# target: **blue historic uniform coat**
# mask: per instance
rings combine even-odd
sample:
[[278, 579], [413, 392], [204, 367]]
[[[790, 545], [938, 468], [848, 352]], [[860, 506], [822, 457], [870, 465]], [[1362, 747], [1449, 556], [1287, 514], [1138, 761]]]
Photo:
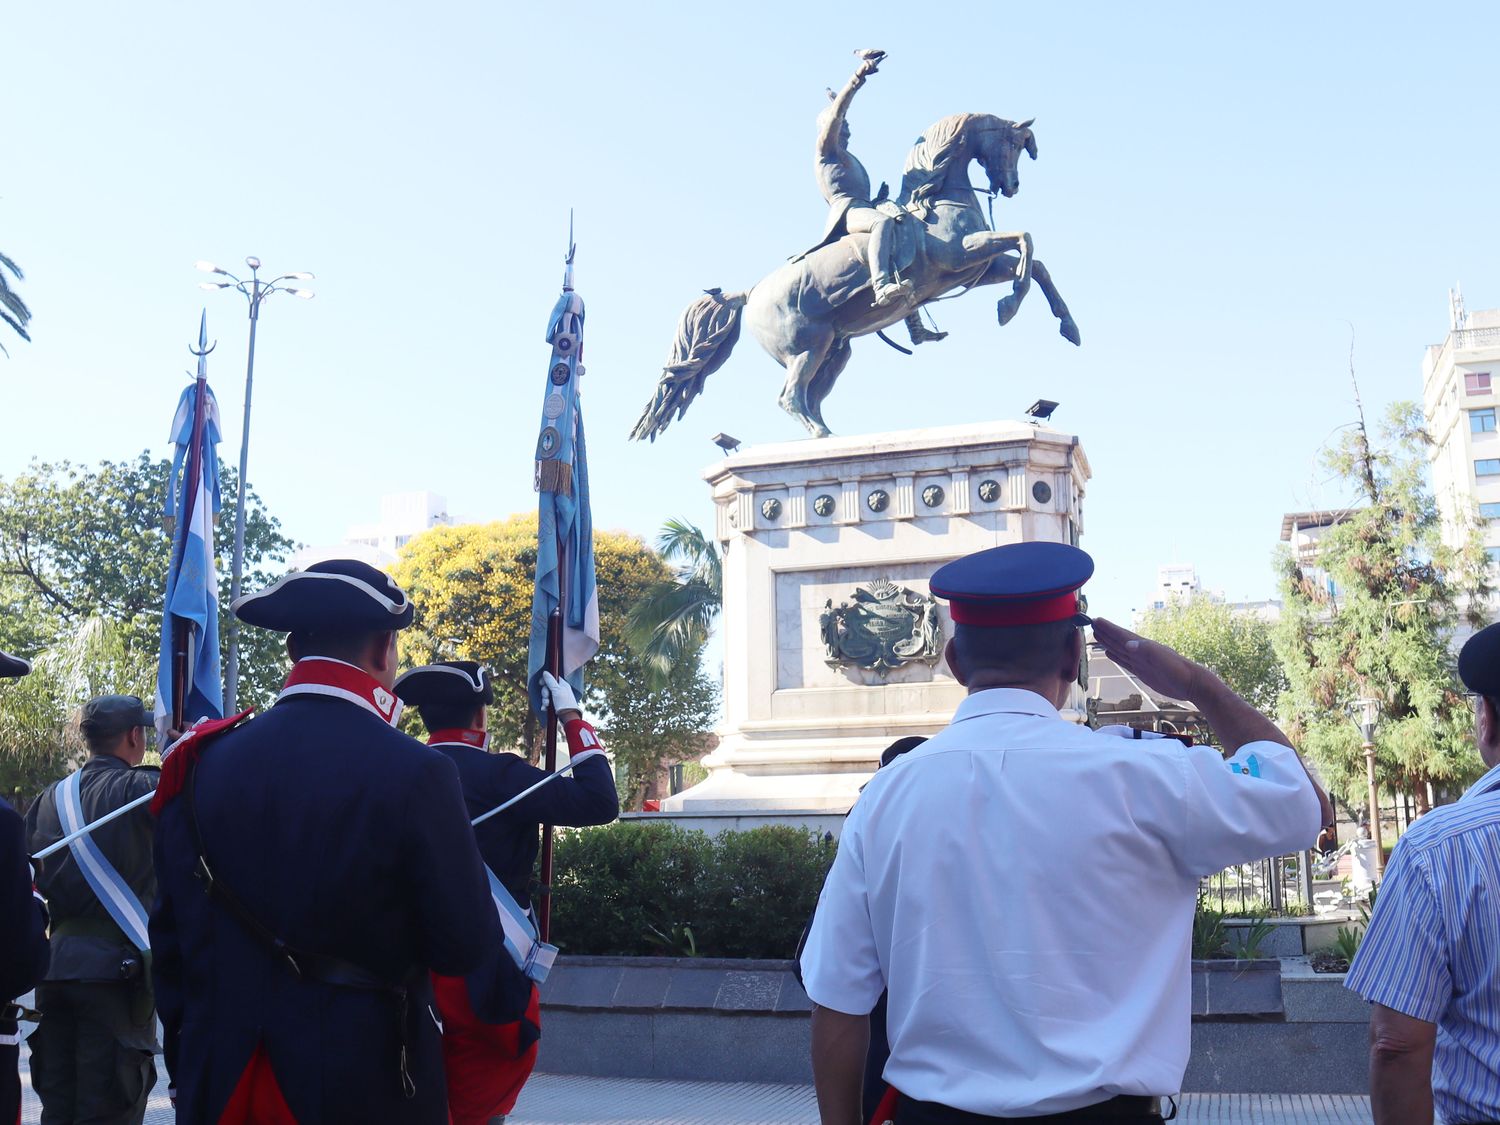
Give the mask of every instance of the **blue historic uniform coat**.
[[[544, 824], [579, 827], [608, 824], [619, 816], [618, 794], [607, 758], [598, 755], [579, 763], [571, 776], [559, 777], [505, 811], [479, 825], [474, 831], [483, 860], [522, 906], [528, 905], [540, 841], [539, 827]], [[474, 746], [440, 741], [434, 736], [432, 747], [446, 755], [457, 767], [471, 817], [482, 815], [546, 777], [548, 773], [512, 753], [493, 754]]]
[[457, 770], [446, 756], [395, 730], [373, 710], [328, 694], [284, 696], [269, 712], [207, 744], [197, 763], [195, 798], [206, 858], [214, 874], [264, 927], [293, 947], [352, 963], [389, 982], [410, 984], [404, 1036], [412, 1090], [404, 1089], [397, 1005], [391, 994], [302, 980], [205, 889], [194, 873], [195, 849], [184, 795], [163, 807], [156, 842], [159, 895], [150, 923], [158, 1004], [176, 1051], [167, 1061], [178, 1090], [179, 1122], [216, 1122], [258, 1046], [266, 1053], [283, 1097], [299, 1123], [446, 1123], [442, 1053], [427, 974], [465, 975], [503, 941], [463, 802]]
[[[611, 823], [619, 814], [618, 797], [608, 759], [597, 755], [579, 763], [571, 776], [558, 777], [515, 805], [474, 828], [482, 858], [521, 906], [529, 907], [542, 824], [581, 827]], [[437, 731], [430, 744], [457, 766], [470, 818], [481, 816], [549, 775], [545, 772], [512, 753], [490, 753], [478, 746], [443, 738], [450, 732]], [[507, 1023], [519, 1018], [529, 996], [530, 982], [519, 975], [503, 948], [496, 948], [468, 981], [470, 1002], [477, 1016], [489, 1023]]]

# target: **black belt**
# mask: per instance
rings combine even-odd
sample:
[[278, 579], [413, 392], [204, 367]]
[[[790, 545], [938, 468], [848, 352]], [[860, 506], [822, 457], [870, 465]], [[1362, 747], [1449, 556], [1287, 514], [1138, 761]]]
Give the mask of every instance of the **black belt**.
[[1023, 1122], [1027, 1125], [1063, 1125], [1067, 1123], [1106, 1122], [1113, 1119], [1161, 1119], [1160, 1097], [1140, 1095], [1120, 1095], [1103, 1102], [1053, 1114], [1017, 1118], [992, 1116], [964, 1111], [935, 1102], [923, 1102], [902, 1096], [898, 1113], [897, 1123], [915, 1125], [990, 1125], [1001, 1122]]

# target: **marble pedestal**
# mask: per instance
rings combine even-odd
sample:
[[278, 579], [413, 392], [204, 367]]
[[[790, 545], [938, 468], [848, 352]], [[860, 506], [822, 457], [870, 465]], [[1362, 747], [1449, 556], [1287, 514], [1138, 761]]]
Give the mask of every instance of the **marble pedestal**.
[[[1027, 540], [1077, 542], [1082, 529], [1082, 498], [1091, 471], [1076, 437], [1041, 426], [1015, 422], [982, 422], [965, 425], [751, 447], [730, 456], [706, 470], [716, 509], [716, 536], [724, 552], [723, 591], [724, 695], [720, 746], [702, 763], [712, 772], [706, 781], [662, 802], [663, 811], [847, 810], [888, 744], [904, 735], [931, 735], [945, 726], [964, 693], [939, 657], [880, 670], [829, 662], [824, 614], [855, 599], [855, 588], [886, 581], [903, 587], [915, 604], [927, 597], [929, 575], [947, 561], [986, 547]], [[931, 615], [943, 633], [929, 651], [939, 648], [950, 627], [945, 605]]]

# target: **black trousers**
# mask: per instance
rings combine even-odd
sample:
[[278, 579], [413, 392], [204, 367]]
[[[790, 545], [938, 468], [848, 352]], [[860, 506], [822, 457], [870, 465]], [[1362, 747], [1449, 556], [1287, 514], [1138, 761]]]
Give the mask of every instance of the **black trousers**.
[[1110, 1125], [1160, 1125], [1162, 1119], [1157, 1100], [1143, 1097], [1121, 1097], [1101, 1104], [1055, 1114], [1018, 1118], [1004, 1118], [972, 1113], [936, 1103], [914, 1101], [903, 1096], [899, 1102], [896, 1115], [896, 1125], [992, 1125], [1003, 1122], [1023, 1122], [1029, 1125]]
[[41, 1125], [141, 1125], [156, 1076], [153, 1055], [155, 1044], [154, 1010], [141, 1019], [140, 985], [123, 982], [48, 982], [36, 987], [36, 1005], [42, 1017], [30, 1039], [32, 1084], [42, 1103]]

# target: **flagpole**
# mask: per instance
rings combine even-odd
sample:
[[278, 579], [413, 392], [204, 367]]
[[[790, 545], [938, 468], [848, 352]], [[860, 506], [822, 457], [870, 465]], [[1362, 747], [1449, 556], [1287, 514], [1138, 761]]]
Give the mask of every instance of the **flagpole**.
[[[549, 941], [552, 891], [554, 825], [545, 822], [541, 830], [539, 906], [538, 932], [543, 943]], [[559, 680], [562, 675], [562, 657], [563, 609], [566, 597], [566, 567], [559, 566], [559, 600], [548, 616], [546, 671]], [[549, 775], [555, 773], [557, 766], [557, 741], [558, 715], [549, 693], [544, 759], [544, 768]], [[562, 545], [559, 541], [559, 559], [563, 560]]]
[[[577, 536], [589, 529], [581, 416], [578, 412], [577, 380], [583, 371], [581, 364], [583, 305], [573, 290], [575, 247], [571, 214], [561, 297], [554, 306], [547, 337], [553, 348], [536, 465], [536, 486], [542, 498], [539, 532], [550, 525], [553, 542], [538, 541], [539, 557], [553, 554], [556, 578], [556, 598], [548, 607], [541, 566], [533, 605], [546, 611], [546, 629], [541, 653], [537, 652], [533, 633], [528, 675], [535, 676], [543, 670], [561, 681], [566, 673], [564, 654], [570, 595], [584, 597], [581, 607], [586, 618], [592, 606], [592, 557], [590, 545], [579, 546]], [[538, 931], [544, 943], [550, 939], [551, 899], [554, 865], [554, 825], [545, 822], [541, 827], [539, 878]], [[548, 697], [545, 716], [544, 763], [548, 775], [557, 775], [558, 716], [555, 702]], [[587, 560], [588, 574], [579, 590], [571, 590], [570, 570]], [[558, 520], [558, 501], [566, 493], [571, 500], [566, 518]], [[586, 662], [591, 652], [581, 651], [579, 664]], [[589, 635], [583, 647], [598, 643]], [[575, 544], [570, 558], [569, 543]]]
[[31, 855], [32, 861], [40, 861], [66, 848], [74, 841], [150, 802], [156, 794], [154, 789], [66, 835], [52, 844]]
[[[189, 351], [198, 357], [194, 403], [193, 424], [188, 454], [185, 460], [178, 514], [179, 531], [172, 573], [174, 577], [180, 574], [194, 514], [195, 501], [206, 501], [208, 497], [199, 495], [203, 478], [203, 435], [206, 417], [206, 357], [213, 349], [206, 341], [206, 308], [201, 315], [198, 347]], [[190, 681], [190, 660], [192, 623], [172, 614], [173, 659], [172, 664], [173, 688], [171, 728], [181, 731], [184, 727], [186, 698]], [[164, 612], [171, 614], [170, 605], [164, 607]]]

